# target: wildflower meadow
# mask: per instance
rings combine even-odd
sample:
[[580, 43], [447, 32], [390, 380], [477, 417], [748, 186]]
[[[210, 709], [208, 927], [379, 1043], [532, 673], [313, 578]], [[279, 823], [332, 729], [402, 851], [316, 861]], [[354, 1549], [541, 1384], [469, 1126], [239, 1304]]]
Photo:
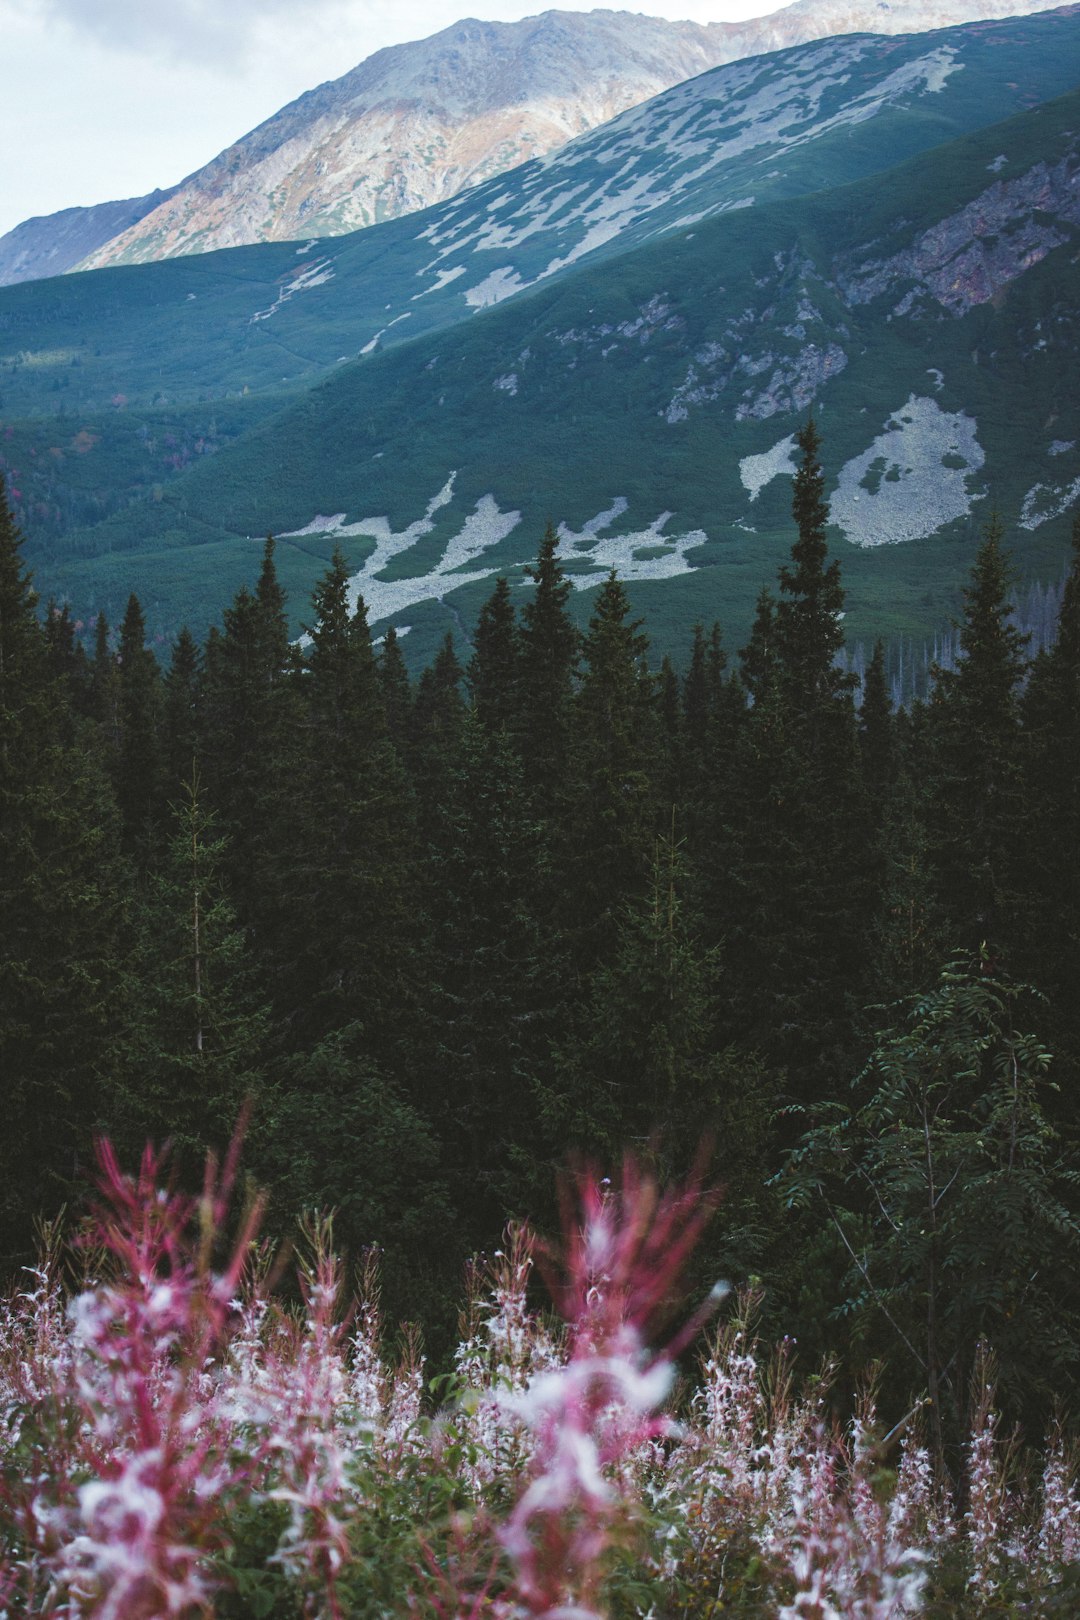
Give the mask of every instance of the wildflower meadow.
[[[584, 1172], [565, 1188], [562, 1242], [550, 1245], [521, 1225], [508, 1229], [503, 1250], [471, 1267], [452, 1370], [431, 1378], [416, 1334], [407, 1328], [390, 1354], [381, 1325], [377, 1255], [366, 1255], [352, 1284], [334, 1250], [329, 1220], [308, 1220], [293, 1277], [258, 1242], [259, 1202], [237, 1206], [237, 1149], [219, 1167], [211, 1159], [199, 1197], [171, 1188], [163, 1159], [148, 1149], [133, 1176], [101, 1144], [98, 1205], [68, 1245], [46, 1230], [40, 1263], [0, 1307], [0, 1615], [133, 1620], [212, 1615], [228, 1620], [339, 1620], [414, 1615], [436, 1620], [584, 1620], [739, 1615], [791, 1620], [891, 1620], [906, 1615], [1074, 1614], [1080, 1519], [1071, 1444], [1058, 1429], [1038, 1456], [999, 1428], [989, 1351], [976, 1369], [966, 1458], [953, 1475], [929, 1451], [919, 1408], [884, 1433], [869, 1384], [846, 1419], [837, 1416], [827, 1368], [800, 1377], [790, 1345], [766, 1351], [753, 1335], [753, 1293], [727, 1298], [721, 1284], [694, 1310], [680, 1292], [681, 1277], [715, 1200], [694, 1179], [665, 1192], [630, 1162], [615, 1185]], [[554, 1310], [544, 1306], [533, 1270], [543, 1273]]]

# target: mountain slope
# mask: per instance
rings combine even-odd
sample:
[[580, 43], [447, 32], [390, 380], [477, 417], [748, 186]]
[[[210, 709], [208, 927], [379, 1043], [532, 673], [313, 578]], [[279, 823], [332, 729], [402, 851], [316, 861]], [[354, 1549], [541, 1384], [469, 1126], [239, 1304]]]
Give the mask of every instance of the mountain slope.
[[712, 66], [840, 33], [863, 31], [895, 34], [1041, 10], [1045, 0], [801, 0], [763, 18], [737, 24], [669, 22], [624, 12], [548, 12], [510, 25], [465, 20], [430, 38], [380, 51], [345, 76], [305, 94], [168, 192], [132, 205], [112, 203], [25, 223], [0, 241], [0, 284], [82, 267], [139, 262], [249, 243], [333, 236], [426, 207], [530, 158], [550, 153], [578, 134]]
[[[374, 617], [411, 625], [418, 654], [448, 627], [467, 627], [497, 568], [519, 577], [548, 515], [566, 524], [565, 548], [582, 591], [617, 564], [661, 645], [680, 645], [694, 619], [719, 616], [736, 636], [787, 546], [792, 433], [812, 401], [821, 419], [853, 635], [926, 633], [951, 611], [990, 495], [1017, 529], [1025, 575], [1051, 582], [1059, 570], [1067, 515], [1080, 493], [1077, 405], [1077, 93], [951, 142], [946, 137], [1076, 80], [1080, 19], [1076, 12], [897, 40], [841, 40], [719, 70], [455, 203], [345, 239], [330, 262], [273, 245], [67, 279], [0, 295], [0, 330], [20, 312], [41, 322], [43, 348], [0, 379], [42, 412], [8, 424], [0, 449], [17, 481], [41, 585], [113, 614], [134, 585], [161, 631], [205, 623], [255, 566], [260, 536], [272, 527], [296, 612], [336, 542], [344, 546]], [[104, 414], [46, 415], [49, 343], [57, 343], [77, 304], [86, 346], [75, 379], [130, 376], [143, 392]], [[399, 324], [314, 388], [315, 361], [299, 381], [225, 402], [208, 384], [378, 322]], [[105, 487], [121, 493], [101, 522], [51, 529], [39, 513], [75, 478], [83, 501]], [[149, 390], [192, 369], [207, 396], [169, 417]], [[263, 317], [268, 259], [311, 279]], [[501, 268], [522, 290], [485, 308], [466, 295]], [[576, 255], [615, 202], [618, 228]]]
[[426, 40], [381, 50], [348, 74], [299, 98], [183, 183], [162, 208], [86, 259], [86, 267], [136, 262], [252, 242], [341, 234], [439, 202], [482, 179], [554, 149], [623, 110], [717, 63], [710, 29], [613, 12], [548, 13], [516, 23], [462, 21]]
[[0, 237], [0, 286], [58, 275], [74, 267], [105, 244], [134, 226], [171, 196], [172, 192], [157, 190], [145, 196], [87, 207], [72, 207], [51, 215], [30, 218]]
[[469, 624], [498, 570], [520, 585], [547, 517], [563, 525], [563, 553], [580, 591], [619, 568], [660, 647], [681, 645], [695, 619], [719, 617], [736, 638], [747, 628], [754, 598], [786, 552], [794, 430], [812, 402], [822, 427], [836, 548], [844, 564], [851, 636], [932, 634], [954, 607], [991, 501], [1005, 514], [1026, 579], [1055, 579], [1065, 552], [1065, 525], [1080, 496], [1080, 412], [1072, 385], [1080, 349], [1075, 267], [1080, 257], [1080, 94], [918, 159], [877, 181], [712, 221], [527, 294], [471, 323], [344, 371], [164, 492], [146, 553], [67, 566], [63, 575], [78, 597], [90, 580], [156, 587], [186, 560], [223, 576], [239, 561], [253, 567], [260, 534], [275, 530], [289, 583], [318, 574], [335, 542], [345, 546], [372, 617], [414, 627], [417, 649], [429, 650], [445, 629]]
[[117, 398], [143, 409], [260, 393], [290, 394], [341, 364], [476, 316], [487, 305], [700, 219], [762, 205], [885, 170], [904, 158], [1073, 87], [1080, 67], [1080, 7], [1060, 12], [894, 39], [864, 35], [820, 43], [718, 68], [629, 111], [542, 161], [532, 161], [431, 210], [325, 243], [266, 244], [0, 290], [0, 411], [11, 417], [109, 411]]

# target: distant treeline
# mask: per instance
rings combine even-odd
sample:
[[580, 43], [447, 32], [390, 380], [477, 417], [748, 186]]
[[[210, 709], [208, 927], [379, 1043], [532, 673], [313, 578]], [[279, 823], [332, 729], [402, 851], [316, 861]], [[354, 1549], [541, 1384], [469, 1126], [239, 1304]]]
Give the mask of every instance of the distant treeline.
[[717, 626], [696, 629], [684, 673], [650, 666], [649, 643], [614, 573], [598, 591], [587, 631], [574, 628], [554, 533], [544, 535], [521, 612], [501, 579], [480, 614], [466, 670], [450, 640], [414, 683], [392, 629], [376, 648], [339, 556], [314, 593], [309, 639], [291, 644], [270, 541], [255, 590], [242, 589], [202, 647], [182, 631], [162, 673], [133, 596], [117, 635], [99, 618], [94, 652], [85, 652], [64, 609], [39, 614], [7, 504], [0, 499], [0, 1095], [0, 1270], [13, 1270], [33, 1252], [35, 1216], [77, 1218], [93, 1134], [107, 1130], [130, 1160], [147, 1138], [172, 1140], [178, 1176], [189, 1177], [252, 1101], [245, 1163], [270, 1196], [270, 1228], [285, 1234], [303, 1208], [334, 1207], [338, 1244], [387, 1248], [391, 1311], [420, 1317], [435, 1355], [449, 1339], [462, 1259], [496, 1242], [511, 1213], [550, 1219], [552, 1172], [576, 1152], [611, 1167], [627, 1148], [681, 1171], [704, 1140], [726, 1198], [701, 1264], [709, 1276], [763, 1280], [767, 1328], [796, 1335], [807, 1363], [831, 1353], [847, 1377], [880, 1360], [890, 1401], [930, 1388], [943, 1425], [958, 1417], [976, 1341], [997, 1345], [1005, 1394], [1030, 1413], [1076, 1389], [1078, 1185], [1067, 1163], [1080, 1129], [1080, 578], [1075, 563], [1033, 652], [1017, 622], [1003, 533], [991, 522], [974, 567], [956, 640], [938, 649], [933, 679], [910, 686], [877, 645], [855, 673], [842, 655], [843, 584], [824, 543], [827, 512], [814, 425], [801, 432], [790, 561], [760, 599], [748, 645], [730, 653]]

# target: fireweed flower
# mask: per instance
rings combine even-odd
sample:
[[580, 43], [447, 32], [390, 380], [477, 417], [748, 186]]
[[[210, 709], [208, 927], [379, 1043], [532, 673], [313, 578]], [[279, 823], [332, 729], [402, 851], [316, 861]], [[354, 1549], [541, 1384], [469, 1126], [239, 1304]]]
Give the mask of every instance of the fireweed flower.
[[[0, 1614], [56, 1620], [190, 1620], [214, 1610], [220, 1585], [252, 1576], [282, 1583], [288, 1609], [316, 1620], [344, 1616], [384, 1524], [406, 1549], [390, 1572], [391, 1613], [424, 1613], [451, 1620], [599, 1620], [607, 1580], [636, 1518], [650, 1514], [654, 1532], [634, 1572], [645, 1614], [679, 1610], [688, 1588], [715, 1605], [739, 1605], [746, 1582], [776, 1620], [895, 1620], [920, 1612], [925, 1566], [944, 1550], [962, 1563], [974, 1604], [1054, 1587], [1080, 1558], [1080, 1514], [1072, 1449], [1058, 1428], [1039, 1468], [1020, 1467], [994, 1411], [992, 1369], [978, 1368], [961, 1517], [915, 1426], [905, 1437], [894, 1482], [867, 1402], [846, 1432], [828, 1418], [825, 1377], [797, 1396], [789, 1344], [767, 1357], [751, 1336], [752, 1300], [712, 1340], [678, 1426], [665, 1413], [678, 1352], [699, 1328], [711, 1302], [670, 1338], [683, 1264], [712, 1207], [695, 1183], [666, 1195], [631, 1165], [617, 1188], [584, 1174], [565, 1196], [563, 1246], [556, 1252], [520, 1228], [474, 1277], [455, 1369], [465, 1396], [441, 1417], [427, 1418], [420, 1342], [409, 1333], [396, 1370], [383, 1360], [374, 1253], [365, 1262], [359, 1302], [348, 1301], [328, 1222], [311, 1222], [296, 1309], [269, 1294], [270, 1253], [252, 1244], [257, 1209], [241, 1220], [234, 1243], [221, 1237], [236, 1166], [235, 1147], [220, 1175], [211, 1160], [202, 1197], [187, 1198], [162, 1186], [162, 1159], [149, 1151], [132, 1178], [101, 1148], [101, 1198], [82, 1251], [95, 1276], [65, 1302], [57, 1244], [0, 1305]], [[545, 1270], [564, 1322], [553, 1334], [527, 1304], [533, 1262]], [[276, 1539], [245, 1572], [238, 1535], [264, 1505]]]
[[[220, 1228], [235, 1176], [237, 1141], [220, 1176], [210, 1160], [202, 1197], [194, 1200], [161, 1189], [162, 1159], [147, 1148], [136, 1177], [124, 1176], [108, 1143], [99, 1145], [100, 1197], [89, 1236], [109, 1278], [78, 1293], [66, 1312], [66, 1352], [52, 1358], [52, 1383], [40, 1407], [53, 1434], [67, 1436], [63, 1470], [50, 1468], [21, 1522], [31, 1544], [30, 1577], [36, 1565], [55, 1593], [66, 1593], [72, 1614], [93, 1614], [101, 1620], [141, 1620], [207, 1609], [206, 1552], [215, 1544], [216, 1498], [228, 1481], [228, 1439], [215, 1405], [216, 1384], [206, 1371], [225, 1336], [228, 1314], [258, 1211], [251, 1211], [222, 1270], [212, 1268], [210, 1235]], [[59, 1341], [62, 1331], [53, 1310], [48, 1331]]]
[[540, 1373], [524, 1388], [503, 1397], [503, 1411], [527, 1427], [534, 1445], [530, 1479], [498, 1536], [514, 1567], [518, 1613], [555, 1620], [583, 1620], [596, 1615], [605, 1556], [631, 1507], [624, 1477], [620, 1492], [613, 1477], [630, 1454], [651, 1440], [672, 1433], [671, 1421], [657, 1411], [671, 1389], [674, 1357], [697, 1322], [659, 1353], [648, 1350], [650, 1330], [666, 1316], [686, 1259], [711, 1213], [713, 1204], [696, 1182], [661, 1196], [654, 1182], [628, 1161], [617, 1192], [587, 1173], [576, 1179], [578, 1214], [564, 1196], [564, 1242], [560, 1268], [547, 1252], [554, 1297], [568, 1328], [569, 1356], [564, 1365]]

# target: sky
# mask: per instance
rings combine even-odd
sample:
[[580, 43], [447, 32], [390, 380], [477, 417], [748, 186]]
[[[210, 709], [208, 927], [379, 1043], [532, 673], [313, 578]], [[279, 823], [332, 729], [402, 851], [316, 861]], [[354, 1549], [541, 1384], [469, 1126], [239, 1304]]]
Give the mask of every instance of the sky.
[[[430, 35], [465, 16], [509, 22], [547, 9], [594, 10], [594, 0], [0, 0], [0, 57], [4, 66], [0, 102], [0, 236], [25, 218], [73, 206], [137, 196], [179, 181], [301, 93], [346, 72], [380, 47]], [[783, 0], [613, 0], [612, 6], [676, 20], [733, 21], [774, 11]]]

